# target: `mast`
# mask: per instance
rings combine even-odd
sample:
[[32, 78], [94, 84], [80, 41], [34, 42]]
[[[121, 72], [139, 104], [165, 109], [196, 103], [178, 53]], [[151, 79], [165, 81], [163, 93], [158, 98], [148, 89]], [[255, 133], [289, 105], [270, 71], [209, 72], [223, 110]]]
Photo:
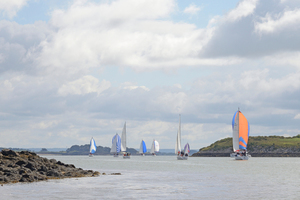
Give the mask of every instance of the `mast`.
[[179, 123], [178, 136], [177, 141], [178, 139], [178, 151], [181, 151], [181, 114], [179, 114]]

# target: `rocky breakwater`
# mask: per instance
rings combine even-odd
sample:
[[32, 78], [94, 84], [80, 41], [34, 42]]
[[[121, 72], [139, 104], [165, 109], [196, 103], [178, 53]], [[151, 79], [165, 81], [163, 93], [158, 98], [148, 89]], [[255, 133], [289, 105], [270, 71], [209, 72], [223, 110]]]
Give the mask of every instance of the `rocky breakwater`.
[[56, 179], [76, 177], [91, 177], [100, 175], [100, 173], [96, 171], [88, 170], [84, 170], [80, 168], [76, 168], [73, 164], [65, 164], [61, 162], [54, 159], [49, 159], [41, 157], [34, 153], [26, 151], [17, 152], [7, 149], [3, 149], [0, 154], [0, 184], [6, 183], [29, 182], [39, 181], [51, 179]]

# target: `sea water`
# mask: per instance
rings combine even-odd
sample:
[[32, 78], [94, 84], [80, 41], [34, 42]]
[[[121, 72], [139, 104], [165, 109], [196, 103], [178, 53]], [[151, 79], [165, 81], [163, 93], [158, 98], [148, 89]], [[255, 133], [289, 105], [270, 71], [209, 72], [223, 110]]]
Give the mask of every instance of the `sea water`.
[[[110, 156], [96, 156], [92, 157], [84, 156], [49, 156], [44, 157], [56, 159], [68, 164], [73, 164], [78, 167], [95, 170], [107, 174], [96, 177], [72, 178], [29, 183], [6, 184], [0, 187], [0, 199], [153, 199], [267, 199], [300, 199], [300, 174], [299, 170], [300, 162], [300, 158], [257, 158], [253, 157], [246, 161], [236, 161], [228, 157], [218, 158], [209, 158], [199, 157], [186, 160], [177, 160], [175, 156], [133, 156], [129, 159], [117, 158]], [[121, 175], [109, 175], [113, 173], [121, 173]]]

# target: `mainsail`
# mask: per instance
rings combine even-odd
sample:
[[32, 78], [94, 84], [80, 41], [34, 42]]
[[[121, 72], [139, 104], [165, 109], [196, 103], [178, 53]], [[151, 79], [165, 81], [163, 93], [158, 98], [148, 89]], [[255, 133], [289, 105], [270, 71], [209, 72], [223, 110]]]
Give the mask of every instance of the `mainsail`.
[[141, 145], [140, 143], [140, 148], [139, 153], [142, 154], [146, 153], [147, 151], [146, 145], [144, 141], [142, 139]]
[[152, 154], [159, 151], [159, 143], [155, 140], [154, 139], [151, 147], [150, 153], [152, 153]]
[[95, 153], [97, 148], [96, 145], [95, 140], [92, 138], [90, 141], [90, 154], [94, 154]]
[[235, 152], [241, 149], [244, 150], [248, 149], [247, 148], [248, 139], [250, 130], [250, 127], [248, 122], [245, 116], [239, 110], [235, 112], [235, 113], [232, 120], [233, 138], [233, 148], [234, 152]]
[[119, 135], [117, 133], [112, 139], [112, 147], [110, 152], [113, 153], [119, 153], [121, 148], [121, 139]]
[[121, 140], [121, 150], [122, 152], [126, 152], [126, 122], [125, 122], [122, 133]]
[[176, 143], [175, 150], [175, 154], [179, 154], [181, 151], [181, 115], [179, 115], [179, 126], [177, 134]]

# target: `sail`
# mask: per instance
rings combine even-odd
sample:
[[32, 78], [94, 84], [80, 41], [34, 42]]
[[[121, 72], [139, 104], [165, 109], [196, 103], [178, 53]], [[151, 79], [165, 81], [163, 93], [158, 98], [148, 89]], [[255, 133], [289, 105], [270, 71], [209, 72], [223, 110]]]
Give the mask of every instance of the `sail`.
[[145, 142], [144, 143], [143, 139], [140, 145], [140, 148], [139, 153], [142, 154], [147, 152], [147, 150]]
[[151, 147], [150, 153], [154, 153], [159, 151], [159, 143], [155, 140], [154, 139]]
[[126, 122], [125, 122], [122, 133], [121, 140], [121, 150], [122, 152], [126, 152]]
[[176, 143], [175, 150], [175, 154], [179, 154], [181, 151], [181, 115], [179, 115], [179, 126], [177, 134]]
[[233, 150], [236, 151], [240, 149], [242, 149], [246, 150], [247, 148], [248, 139], [250, 130], [250, 127], [248, 122], [245, 116], [238, 110], [234, 115], [232, 122], [233, 132]]
[[90, 153], [93, 154], [95, 153], [97, 148], [96, 145], [95, 140], [92, 138], [90, 141]]
[[234, 152], [238, 150], [239, 150], [239, 139], [238, 141], [239, 135], [239, 111], [236, 111], [236, 112], [233, 117], [232, 123], [233, 133], [233, 150]]
[[110, 152], [113, 153], [119, 153], [121, 148], [121, 139], [119, 135], [117, 134], [113, 137], [112, 142], [112, 147]]
[[249, 124], [245, 116], [240, 112], [239, 117], [239, 148], [242, 149], [247, 149], [248, 140], [249, 134], [250, 129]]
[[188, 143], [184, 146], [184, 154], [189, 154], [190, 150], [190, 147]]
[[159, 145], [158, 141], [154, 140], [154, 150], [155, 152], [159, 152]]

